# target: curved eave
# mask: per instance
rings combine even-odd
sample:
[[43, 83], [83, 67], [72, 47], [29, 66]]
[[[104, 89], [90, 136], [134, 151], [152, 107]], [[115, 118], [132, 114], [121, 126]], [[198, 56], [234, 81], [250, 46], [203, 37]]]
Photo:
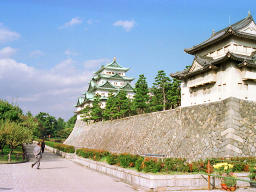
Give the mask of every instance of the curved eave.
[[185, 52], [189, 54], [195, 55], [195, 54], [203, 49], [207, 48], [208, 47], [221, 41], [222, 41], [227, 38], [236, 37], [244, 39], [256, 41], [256, 36], [247, 33], [241, 32], [236, 32], [231, 29], [232, 30], [227, 30], [224, 34], [215, 39], [210, 41], [206, 40], [206, 41], [198, 45], [194, 46], [193, 47], [188, 49], [184, 49]]
[[121, 68], [115, 67], [111, 67], [107, 66], [109, 67], [105, 67], [105, 69], [115, 70], [120, 71], [125, 71], [125, 72], [129, 71], [129, 68]]
[[238, 62], [243, 62], [248, 60], [248, 67], [250, 63], [250, 66], [254, 65], [252, 63], [252, 62], [249, 57], [241, 56], [237, 56], [239, 55], [233, 54], [228, 52], [226, 55], [218, 59], [214, 60], [208, 64], [206, 65], [202, 68], [192, 72], [188, 72], [188, 70], [182, 71], [183, 72], [179, 72], [172, 74], [169, 75], [172, 77], [180, 80], [184, 80], [186, 79], [202, 73], [213, 69], [216, 69], [216, 66], [220, 65], [220, 64], [229, 60], [232, 60]]
[[118, 88], [110, 88], [98, 87], [98, 90], [108, 90], [111, 91], [109, 90], [114, 91], [118, 91]]

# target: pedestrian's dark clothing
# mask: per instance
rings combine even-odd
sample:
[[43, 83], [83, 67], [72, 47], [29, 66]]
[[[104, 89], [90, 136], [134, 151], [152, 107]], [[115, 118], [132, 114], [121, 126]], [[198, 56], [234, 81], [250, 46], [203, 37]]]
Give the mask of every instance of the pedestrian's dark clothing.
[[45, 146], [45, 142], [43, 141], [41, 144], [41, 150], [43, 154], [44, 152]]

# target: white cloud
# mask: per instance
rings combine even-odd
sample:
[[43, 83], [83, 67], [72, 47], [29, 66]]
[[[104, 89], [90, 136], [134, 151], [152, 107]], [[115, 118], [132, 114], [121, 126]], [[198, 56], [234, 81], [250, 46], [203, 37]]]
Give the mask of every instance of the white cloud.
[[35, 50], [30, 53], [30, 57], [39, 57], [44, 55], [44, 53], [40, 50]]
[[117, 26], [122, 27], [128, 32], [134, 27], [135, 23], [135, 21], [133, 20], [128, 21], [130, 20], [119, 20], [115, 22], [114, 21], [113, 26]]
[[65, 53], [65, 55], [69, 57], [73, 56], [77, 56], [79, 54], [77, 52], [69, 50], [68, 48], [64, 53]]
[[76, 18], [72, 18], [69, 22], [66, 22], [62, 27], [61, 25], [60, 29], [71, 27], [75, 25], [81, 24], [83, 22], [81, 18], [77, 17], [74, 17]]
[[66, 119], [72, 116], [75, 109], [73, 105], [76, 103], [78, 97], [87, 90], [84, 88], [88, 87], [88, 83], [92, 75], [92, 73], [87, 67], [97, 66], [97, 63], [105, 62], [108, 59], [101, 59], [91, 60], [84, 62], [85, 66], [81, 68], [74, 67], [78, 65], [74, 60], [69, 58], [59, 63], [50, 69], [44, 70], [35, 68], [23, 63], [18, 62], [13, 59], [7, 58], [2, 58], [0, 61], [0, 90], [5, 90], [0, 92], [0, 98], [5, 99], [11, 102], [16, 101], [19, 106], [25, 111], [31, 110], [35, 114], [42, 112], [46, 112], [57, 117], [62, 117]]
[[4, 27], [2, 23], [0, 23], [0, 43], [3, 42], [7, 42], [15, 40], [19, 38], [20, 36], [21, 35], [16, 32], [14, 32], [10, 30], [5, 27]]
[[100, 59], [88, 60], [84, 62], [84, 67], [87, 69], [95, 69], [99, 67], [100, 65], [104, 65], [109, 62], [110, 62], [110, 60], [106, 58], [102, 58]]
[[16, 49], [13, 48], [8, 46], [9, 47], [5, 47], [1, 49], [0, 50], [0, 58], [7, 58], [15, 54], [16, 53]]

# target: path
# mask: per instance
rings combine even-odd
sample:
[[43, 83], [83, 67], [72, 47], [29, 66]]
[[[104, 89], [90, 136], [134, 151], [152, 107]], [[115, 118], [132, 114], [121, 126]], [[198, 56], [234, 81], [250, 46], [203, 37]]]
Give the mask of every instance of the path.
[[[50, 152], [45, 151], [41, 164], [39, 171], [35, 168], [31, 169], [31, 164], [33, 160], [32, 154], [33, 146], [28, 144], [27, 149], [29, 154], [31, 158], [30, 162], [18, 164], [0, 164], [0, 191], [7, 192], [129, 192], [144, 191], [144, 190], [136, 188], [122, 182], [118, 179], [99, 173], [77, 164], [69, 160], [60, 157]], [[235, 192], [251, 192], [256, 191], [256, 189], [240, 189]], [[197, 190], [193, 192], [208, 192], [207, 190]], [[211, 190], [210, 192], [222, 192], [224, 191], [218, 190]], [[188, 191], [182, 191], [185, 192], [190, 192]]]
[[[104, 175], [81, 166], [73, 162], [55, 155], [55, 154], [45, 151], [41, 164], [39, 171], [35, 168], [31, 169], [31, 163], [34, 159], [32, 158], [30, 162], [18, 164], [0, 164], [0, 191], [13, 192], [132, 192], [137, 191], [131, 187], [131, 186], [121, 182], [117, 179]], [[31, 157], [32, 155], [33, 145], [26, 146]]]

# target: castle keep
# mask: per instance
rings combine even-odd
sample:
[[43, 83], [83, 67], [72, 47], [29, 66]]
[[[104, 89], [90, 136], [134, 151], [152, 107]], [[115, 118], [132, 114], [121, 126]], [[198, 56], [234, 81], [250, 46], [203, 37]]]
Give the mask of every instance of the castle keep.
[[79, 97], [76, 106], [77, 119], [81, 119], [81, 116], [80, 111], [85, 107], [88, 105], [91, 106], [95, 96], [99, 94], [101, 101], [101, 107], [104, 108], [106, 104], [106, 101], [110, 92], [114, 94], [116, 94], [121, 90], [122, 90], [126, 91], [128, 99], [129, 98], [133, 98], [134, 92], [133, 93], [133, 88], [130, 83], [134, 80], [134, 78], [128, 77], [127, 78], [126, 73], [129, 69], [130, 68], [125, 68], [121, 66], [117, 63], [115, 56], [113, 60], [111, 63], [101, 67], [99, 70], [94, 73], [94, 75], [89, 84], [88, 90], [85, 92], [83, 97]]
[[191, 67], [183, 71], [170, 75], [182, 81], [181, 86], [181, 107], [198, 104], [202, 104], [225, 99], [230, 97], [234, 97], [245, 100], [256, 101], [256, 25], [250, 13], [246, 18], [224, 29], [212, 34], [212, 36], [207, 40], [184, 51], [195, 56]]

